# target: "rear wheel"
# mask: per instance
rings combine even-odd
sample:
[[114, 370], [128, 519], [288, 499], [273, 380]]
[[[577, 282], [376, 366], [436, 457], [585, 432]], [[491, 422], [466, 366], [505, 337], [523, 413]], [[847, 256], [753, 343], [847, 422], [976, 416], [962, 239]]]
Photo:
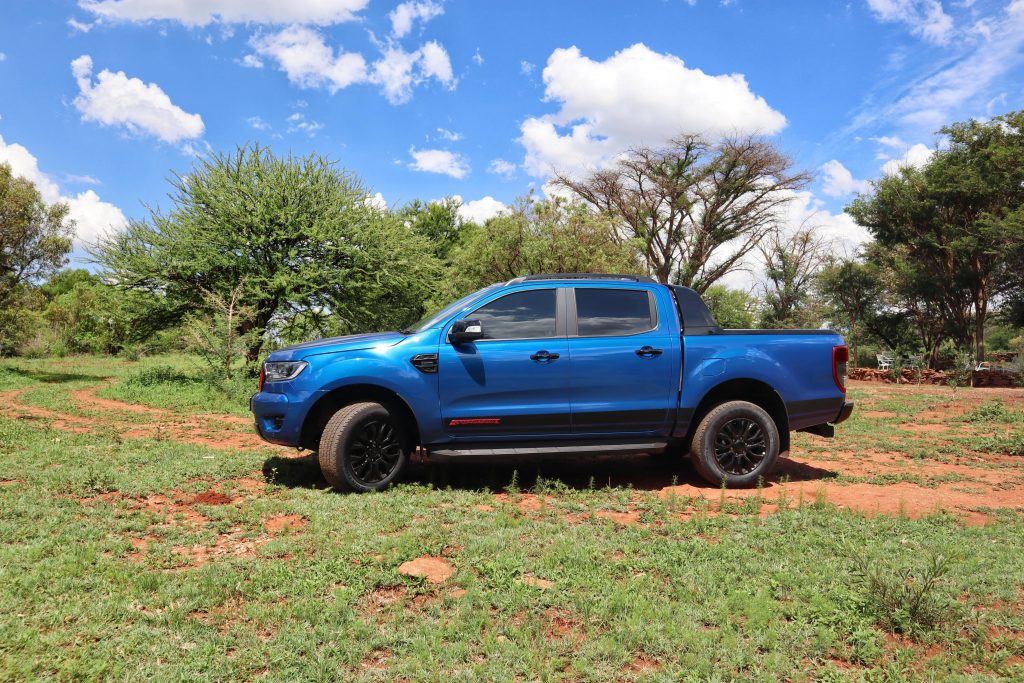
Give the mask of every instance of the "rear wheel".
[[752, 486], [770, 473], [779, 455], [780, 439], [777, 427], [769, 414], [756, 404], [743, 401], [732, 401], [715, 406], [704, 418], [695, 431], [691, 451], [694, 465], [700, 475], [712, 484], [736, 487]]
[[383, 405], [366, 402], [344, 406], [329, 419], [321, 437], [318, 455], [322, 473], [330, 484], [340, 490], [363, 492], [383, 490], [399, 479], [408, 465], [409, 453], [401, 427]]

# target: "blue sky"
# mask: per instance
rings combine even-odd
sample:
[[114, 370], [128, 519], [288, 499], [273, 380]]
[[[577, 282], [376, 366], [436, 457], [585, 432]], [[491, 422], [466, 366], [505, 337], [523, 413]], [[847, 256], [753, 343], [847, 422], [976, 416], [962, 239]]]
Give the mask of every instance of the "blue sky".
[[187, 172], [196, 154], [232, 150], [236, 144], [259, 141], [280, 153], [322, 152], [358, 174], [388, 205], [458, 194], [467, 215], [484, 218], [534, 187], [541, 191], [553, 168], [575, 173], [600, 166], [631, 145], [661, 143], [676, 132], [768, 134], [803, 167], [817, 171], [816, 183], [793, 199], [792, 223], [810, 220], [850, 248], [865, 236], [841, 211], [854, 192], [899, 163], [922, 163], [936, 143], [935, 130], [947, 122], [1024, 108], [1024, 0], [805, 0], [634, 0], [630, 1], [314, 0], [283, 2], [252, 0], [5, 0], [0, 40], [0, 158], [40, 185], [47, 199], [69, 201], [83, 241], [145, 214], [145, 205], [165, 204], [169, 173]]

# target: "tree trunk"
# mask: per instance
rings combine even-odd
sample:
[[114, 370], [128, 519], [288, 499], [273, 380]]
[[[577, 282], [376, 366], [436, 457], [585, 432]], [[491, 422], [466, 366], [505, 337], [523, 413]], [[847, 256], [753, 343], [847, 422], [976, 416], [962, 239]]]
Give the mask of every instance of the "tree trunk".
[[984, 327], [987, 314], [986, 307], [982, 307], [977, 313], [975, 321], [976, 358], [979, 363], [985, 360], [985, 336]]

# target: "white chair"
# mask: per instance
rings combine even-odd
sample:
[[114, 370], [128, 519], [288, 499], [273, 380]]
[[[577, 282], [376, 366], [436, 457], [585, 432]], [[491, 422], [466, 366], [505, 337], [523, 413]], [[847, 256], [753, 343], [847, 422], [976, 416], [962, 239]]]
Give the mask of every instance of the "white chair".
[[878, 369], [886, 370], [891, 368], [893, 363], [893, 358], [882, 354], [876, 354], [876, 358], [878, 366]]

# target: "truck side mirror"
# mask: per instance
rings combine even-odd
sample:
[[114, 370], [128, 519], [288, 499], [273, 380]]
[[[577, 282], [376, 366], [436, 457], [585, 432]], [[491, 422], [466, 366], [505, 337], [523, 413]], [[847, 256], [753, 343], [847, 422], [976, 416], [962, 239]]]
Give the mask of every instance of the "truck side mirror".
[[463, 319], [455, 322], [452, 326], [449, 333], [449, 340], [454, 344], [458, 344], [470, 342], [483, 338], [484, 334], [482, 324], [479, 320], [471, 319]]

